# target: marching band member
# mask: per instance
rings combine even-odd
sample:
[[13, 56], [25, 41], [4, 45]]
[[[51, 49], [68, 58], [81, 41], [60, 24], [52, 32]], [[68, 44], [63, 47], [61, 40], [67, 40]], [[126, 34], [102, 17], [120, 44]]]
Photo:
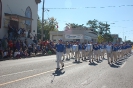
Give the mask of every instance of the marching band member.
[[119, 59], [123, 56], [121, 54], [122, 50], [122, 46], [123, 45], [119, 44], [118, 49], [118, 57]]
[[80, 44], [77, 40], [77, 43], [79, 51], [79, 58], [82, 58], [82, 44]]
[[75, 61], [76, 63], [78, 58], [79, 60], [79, 54], [78, 43], [74, 42], [76, 43], [72, 46], [72, 51], [75, 52]]
[[97, 61], [100, 60], [101, 51], [100, 50], [100, 44], [97, 44], [97, 49], [98, 47], [97, 53], [98, 57]]
[[91, 42], [87, 44], [86, 49], [86, 54], [89, 58], [89, 61], [90, 63], [93, 62], [93, 47], [92, 42]]
[[98, 60], [98, 48], [97, 44], [94, 44], [93, 48], [94, 52], [94, 56], [95, 60], [99, 61]]
[[69, 42], [67, 42], [66, 47], [66, 58], [68, 59], [72, 58], [70, 57], [70, 53], [71, 49], [70, 51], [71, 46]]
[[111, 64], [113, 62], [112, 53], [112, 46], [110, 42], [108, 45], [107, 43], [106, 50], [107, 54], [108, 64], [110, 64], [110, 58], [111, 60]]
[[[84, 43], [82, 43], [82, 60], [87, 60], [86, 59], [86, 44]], [[84, 58], [85, 59], [83, 59], [83, 58]]]
[[64, 61], [66, 53], [66, 46], [65, 42], [62, 42], [62, 43], [64, 46], [63, 57], [62, 55], [63, 61]]
[[55, 48], [56, 46], [56, 52], [57, 64], [57, 70], [61, 69], [60, 68], [59, 62], [62, 66], [62, 69], [64, 67], [64, 63], [62, 62], [61, 58], [63, 55], [64, 50], [65, 48], [63, 44], [62, 45], [62, 40], [60, 39], [58, 44], [56, 44]]
[[104, 51], [105, 47], [102, 43], [100, 46], [101, 56], [101, 58], [105, 58], [104, 57], [105, 52]]
[[113, 45], [112, 49], [112, 53], [114, 61], [115, 63], [117, 60], [117, 50], [118, 52], [117, 44]]
[[74, 42], [73, 42], [70, 44], [71, 48], [70, 47], [71, 54], [71, 58], [74, 58], [75, 54], [75, 51], [74, 53], [73, 48]]

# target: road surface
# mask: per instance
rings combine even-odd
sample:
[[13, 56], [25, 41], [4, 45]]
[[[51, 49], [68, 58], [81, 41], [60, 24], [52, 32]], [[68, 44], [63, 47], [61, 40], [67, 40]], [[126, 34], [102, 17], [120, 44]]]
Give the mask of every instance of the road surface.
[[122, 59], [118, 61], [118, 62], [111, 66], [107, 64], [107, 59], [105, 59], [97, 63], [98, 62], [91, 64], [90, 65], [88, 61], [84, 61], [81, 63], [74, 63], [74, 59], [68, 60], [69, 61], [64, 61], [65, 65], [64, 69], [63, 69], [59, 71], [55, 71], [56, 65], [55, 59], [56, 60], [55, 55], [51, 55], [53, 56], [35, 57], [23, 59], [13, 60], [1, 61], [0, 64], [0, 88], [133, 88], [133, 56], [131, 56], [126, 59]]

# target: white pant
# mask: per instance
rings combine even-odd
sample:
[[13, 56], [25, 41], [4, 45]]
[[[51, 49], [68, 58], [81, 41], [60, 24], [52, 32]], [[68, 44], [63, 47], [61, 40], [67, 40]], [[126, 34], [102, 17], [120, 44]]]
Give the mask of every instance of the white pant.
[[[70, 56], [70, 49], [68, 47], [66, 50], [66, 54], [67, 58], [72, 58]], [[68, 57], [68, 56], [69, 56], [70, 57]]]
[[63, 52], [56, 52], [57, 64], [57, 68], [61, 68], [60, 67], [59, 63], [61, 63], [62, 66], [63, 64], [63, 63], [61, 59], [63, 55]]

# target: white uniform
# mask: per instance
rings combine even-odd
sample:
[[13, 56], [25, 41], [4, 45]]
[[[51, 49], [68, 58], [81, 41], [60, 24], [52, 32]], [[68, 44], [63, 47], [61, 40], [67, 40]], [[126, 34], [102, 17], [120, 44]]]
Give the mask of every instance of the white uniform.
[[75, 52], [75, 60], [80, 59], [79, 52], [78, 45], [73, 45], [72, 47], [72, 51]]
[[112, 45], [107, 45], [106, 47], [107, 55], [108, 63], [110, 63], [109, 57], [110, 59], [111, 57], [111, 61], [113, 61], [112, 52]]
[[91, 44], [87, 44], [86, 51], [87, 51], [86, 54], [89, 58], [90, 60], [93, 59], [93, 45]]
[[67, 60], [69, 58], [70, 60], [70, 53], [71, 49], [70, 51], [70, 45], [66, 45], [66, 54]]

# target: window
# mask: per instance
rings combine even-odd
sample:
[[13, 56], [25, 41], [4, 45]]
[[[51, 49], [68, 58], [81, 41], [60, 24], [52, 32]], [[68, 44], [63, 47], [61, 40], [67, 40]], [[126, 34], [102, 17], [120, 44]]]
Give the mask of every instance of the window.
[[1, 25], [2, 15], [2, 4], [1, 0], [0, 1], [0, 27], [1, 29]]
[[[25, 16], [29, 18], [32, 18], [32, 12], [30, 7], [27, 7], [25, 12]], [[25, 23], [27, 27], [28, 30], [32, 29], [31, 28], [31, 22], [32, 24], [31, 20], [26, 20]]]

